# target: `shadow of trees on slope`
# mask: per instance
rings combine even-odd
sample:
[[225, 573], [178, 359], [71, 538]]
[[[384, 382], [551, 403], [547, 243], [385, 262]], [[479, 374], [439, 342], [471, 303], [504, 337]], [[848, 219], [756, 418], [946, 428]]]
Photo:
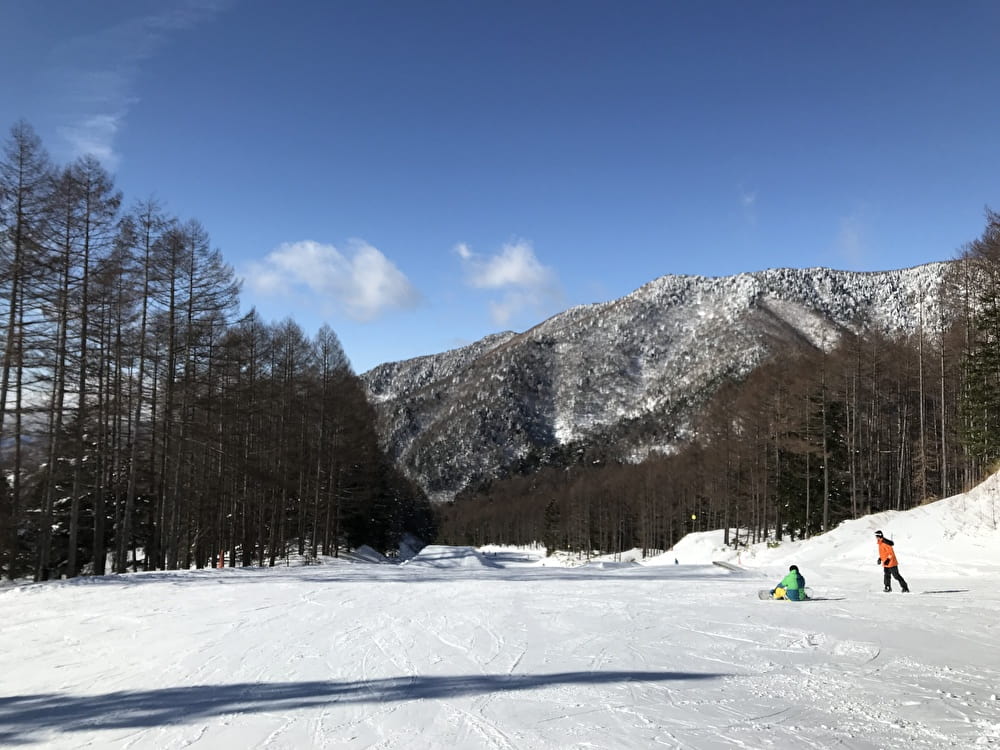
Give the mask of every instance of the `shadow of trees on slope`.
[[265, 712], [275, 710], [305, 709], [333, 704], [379, 703], [455, 697], [498, 692], [521, 691], [561, 684], [593, 685], [617, 682], [655, 682], [711, 679], [727, 676], [722, 674], [651, 671], [614, 671], [598, 672], [579, 671], [534, 675], [415, 676], [355, 681], [313, 681], [282, 683], [245, 683], [165, 688], [139, 691], [122, 691], [90, 696], [77, 696], [52, 693], [0, 697], [0, 744], [23, 744], [31, 741], [31, 735], [43, 730], [65, 732], [131, 728], [151, 728], [231, 713]]

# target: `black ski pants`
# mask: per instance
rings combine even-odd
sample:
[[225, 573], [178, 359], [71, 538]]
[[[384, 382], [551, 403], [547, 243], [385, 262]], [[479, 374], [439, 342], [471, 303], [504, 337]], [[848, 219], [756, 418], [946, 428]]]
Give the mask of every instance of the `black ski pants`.
[[908, 586], [906, 582], [899, 573], [898, 566], [894, 566], [890, 567], [884, 567], [884, 585], [887, 590], [891, 587], [891, 578], [895, 578], [899, 583], [903, 591], [908, 591]]

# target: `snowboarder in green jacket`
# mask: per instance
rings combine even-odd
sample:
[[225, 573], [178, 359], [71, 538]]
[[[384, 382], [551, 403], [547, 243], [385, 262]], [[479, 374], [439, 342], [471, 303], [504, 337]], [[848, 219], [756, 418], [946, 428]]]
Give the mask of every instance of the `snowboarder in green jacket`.
[[786, 599], [792, 601], [800, 601], [808, 598], [805, 593], [805, 580], [799, 571], [797, 565], [791, 565], [788, 573], [781, 581], [771, 592], [772, 596], [776, 599]]

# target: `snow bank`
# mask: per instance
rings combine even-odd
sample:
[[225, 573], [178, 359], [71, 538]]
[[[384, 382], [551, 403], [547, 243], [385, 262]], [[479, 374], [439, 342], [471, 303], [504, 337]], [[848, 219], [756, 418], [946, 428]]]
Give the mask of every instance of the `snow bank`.
[[651, 565], [672, 563], [676, 559], [683, 564], [703, 564], [720, 561], [777, 573], [794, 563], [805, 571], [875, 570], [877, 556], [873, 531], [880, 530], [894, 542], [901, 573], [905, 576], [910, 574], [955, 577], [1000, 575], [1000, 475], [992, 476], [970, 491], [906, 511], [887, 511], [844, 522], [829, 532], [806, 540], [784, 541], [777, 545], [762, 543], [736, 550], [723, 544], [723, 531], [717, 530], [688, 534], [671, 550], [644, 563]]
[[456, 547], [437, 545], [429, 545], [423, 549], [415, 556], [403, 564], [410, 566], [422, 566], [438, 568], [494, 568], [499, 567], [486, 556], [473, 547]]
[[686, 535], [671, 549], [662, 554], [647, 559], [643, 564], [650, 565], [678, 564], [688, 565], [692, 564], [701, 565], [709, 564], [717, 560], [729, 560], [735, 556], [735, 552], [723, 544], [724, 535], [722, 529], [703, 532], [697, 532]]
[[366, 545], [362, 545], [354, 550], [352, 557], [361, 561], [379, 563], [388, 561], [383, 555], [371, 547]]

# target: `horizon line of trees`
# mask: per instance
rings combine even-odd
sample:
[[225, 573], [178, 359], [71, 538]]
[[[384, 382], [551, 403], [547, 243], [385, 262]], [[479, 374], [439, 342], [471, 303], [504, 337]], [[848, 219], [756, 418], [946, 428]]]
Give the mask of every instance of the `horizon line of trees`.
[[53, 165], [30, 124], [14, 124], [0, 156], [0, 534], [0, 574], [10, 579], [31, 575], [35, 580], [105, 572], [109, 558], [112, 571], [203, 567], [224, 560], [227, 565], [273, 564], [292, 549], [315, 556], [365, 544], [389, 552], [407, 531], [427, 541], [434, 536], [435, 518], [424, 493], [399, 473], [378, 445], [373, 411], [334, 331], [325, 325], [312, 340], [291, 320], [267, 325], [255, 312], [238, 316], [240, 284], [200, 222], [171, 217], [156, 200], [139, 201], [123, 212], [123, 197], [97, 159], [87, 155], [66, 166]]
[[846, 335], [829, 351], [804, 346], [784, 349], [741, 381], [725, 384], [706, 401], [690, 430], [696, 437], [668, 455], [654, 455], [635, 465], [620, 460], [613, 445], [590, 445], [557, 453], [561, 458], [533, 473], [507, 477], [467, 491], [440, 509], [440, 540], [451, 544], [534, 544], [591, 555], [641, 548], [644, 553], [669, 549], [688, 532], [722, 528], [728, 545], [806, 537], [828, 530], [843, 521], [883, 510], [902, 510], [967, 490], [997, 468], [1000, 457], [1000, 214], [987, 209], [983, 236], [965, 246], [951, 264], [940, 291], [940, 315], [921, 308], [920, 325], [914, 334], [896, 340], [873, 334]]

